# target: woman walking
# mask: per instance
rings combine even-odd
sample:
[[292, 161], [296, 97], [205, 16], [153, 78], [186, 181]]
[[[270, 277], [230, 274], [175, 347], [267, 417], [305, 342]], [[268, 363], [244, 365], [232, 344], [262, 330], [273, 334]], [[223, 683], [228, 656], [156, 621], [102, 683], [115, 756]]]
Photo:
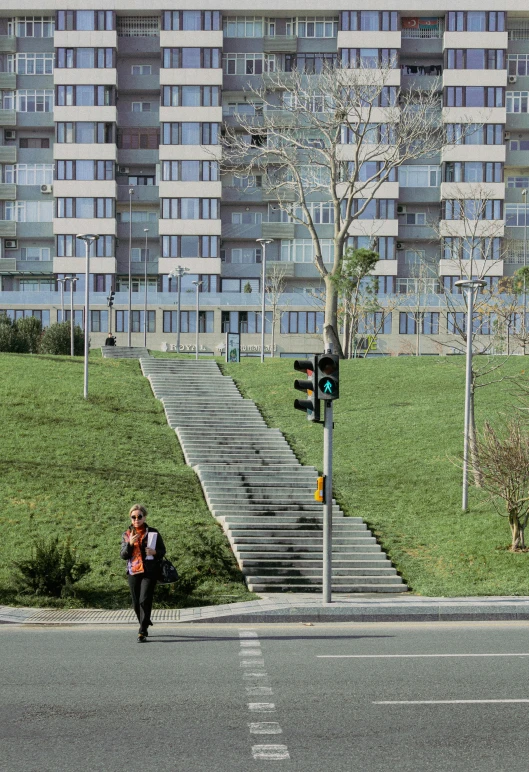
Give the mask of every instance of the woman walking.
[[161, 534], [146, 523], [147, 512], [144, 506], [134, 503], [129, 512], [131, 522], [130, 527], [122, 534], [121, 557], [127, 561], [127, 576], [134, 609], [139, 622], [138, 642], [144, 642], [148, 634], [148, 628], [151, 624], [151, 612], [154, 593], [160, 568], [160, 563], [166, 552], [165, 546]]

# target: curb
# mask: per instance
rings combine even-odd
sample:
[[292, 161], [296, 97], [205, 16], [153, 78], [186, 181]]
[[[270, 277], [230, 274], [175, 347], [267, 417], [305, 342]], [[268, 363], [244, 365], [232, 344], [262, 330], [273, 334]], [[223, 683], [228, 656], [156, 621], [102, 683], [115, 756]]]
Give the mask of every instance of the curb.
[[[249, 602], [183, 609], [155, 609], [152, 620], [158, 624], [219, 623], [239, 624], [260, 623], [425, 622], [529, 621], [529, 597], [511, 598], [422, 598], [416, 597], [403, 599], [371, 598], [341, 599], [328, 605], [316, 600], [297, 599], [295, 596], [287, 599], [283, 597], [273, 600], [266, 598]], [[138, 624], [132, 610], [74, 609], [43, 609], [0, 606], [0, 624], [39, 625]]]

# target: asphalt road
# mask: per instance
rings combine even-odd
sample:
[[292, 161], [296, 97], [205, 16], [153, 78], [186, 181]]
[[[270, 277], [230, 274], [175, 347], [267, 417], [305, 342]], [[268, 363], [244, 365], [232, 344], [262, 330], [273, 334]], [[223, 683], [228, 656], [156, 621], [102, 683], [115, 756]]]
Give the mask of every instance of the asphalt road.
[[38, 627], [1, 625], [0, 769], [9, 772], [137, 772], [241, 772], [288, 769], [297, 772], [460, 772], [527, 772], [529, 765], [529, 622], [481, 623], [211, 625], [157, 626], [146, 644], [137, 645], [132, 627]]

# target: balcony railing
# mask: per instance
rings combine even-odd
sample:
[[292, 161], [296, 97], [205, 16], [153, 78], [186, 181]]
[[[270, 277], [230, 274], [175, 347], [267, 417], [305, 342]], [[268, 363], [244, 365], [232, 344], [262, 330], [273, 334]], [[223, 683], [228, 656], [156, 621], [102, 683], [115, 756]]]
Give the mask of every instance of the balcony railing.
[[524, 19], [518, 21], [515, 26], [508, 27], [508, 40], [525, 40], [529, 39], [529, 19]]
[[402, 28], [402, 38], [429, 39], [442, 38], [444, 33], [444, 25], [440, 19], [438, 25], [422, 28]]
[[442, 294], [440, 282], [436, 279], [397, 278], [396, 283], [396, 290], [397, 294], [403, 294], [407, 295], [412, 294]]

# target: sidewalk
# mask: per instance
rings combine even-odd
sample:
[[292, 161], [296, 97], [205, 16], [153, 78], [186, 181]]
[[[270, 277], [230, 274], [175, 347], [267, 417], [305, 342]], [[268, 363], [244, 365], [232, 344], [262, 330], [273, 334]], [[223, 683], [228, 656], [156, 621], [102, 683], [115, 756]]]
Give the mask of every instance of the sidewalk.
[[[389, 594], [334, 594], [332, 604], [323, 606], [320, 594], [264, 594], [256, 601], [183, 609], [160, 609], [153, 612], [153, 621], [157, 623], [232, 623], [236, 624], [291, 622], [362, 622], [415, 621], [420, 622], [451, 621], [503, 621], [529, 620], [529, 597], [494, 597], [430, 598]], [[113, 624], [137, 624], [132, 610], [68, 609], [42, 609], [0, 606], [0, 623], [32, 625]]]

